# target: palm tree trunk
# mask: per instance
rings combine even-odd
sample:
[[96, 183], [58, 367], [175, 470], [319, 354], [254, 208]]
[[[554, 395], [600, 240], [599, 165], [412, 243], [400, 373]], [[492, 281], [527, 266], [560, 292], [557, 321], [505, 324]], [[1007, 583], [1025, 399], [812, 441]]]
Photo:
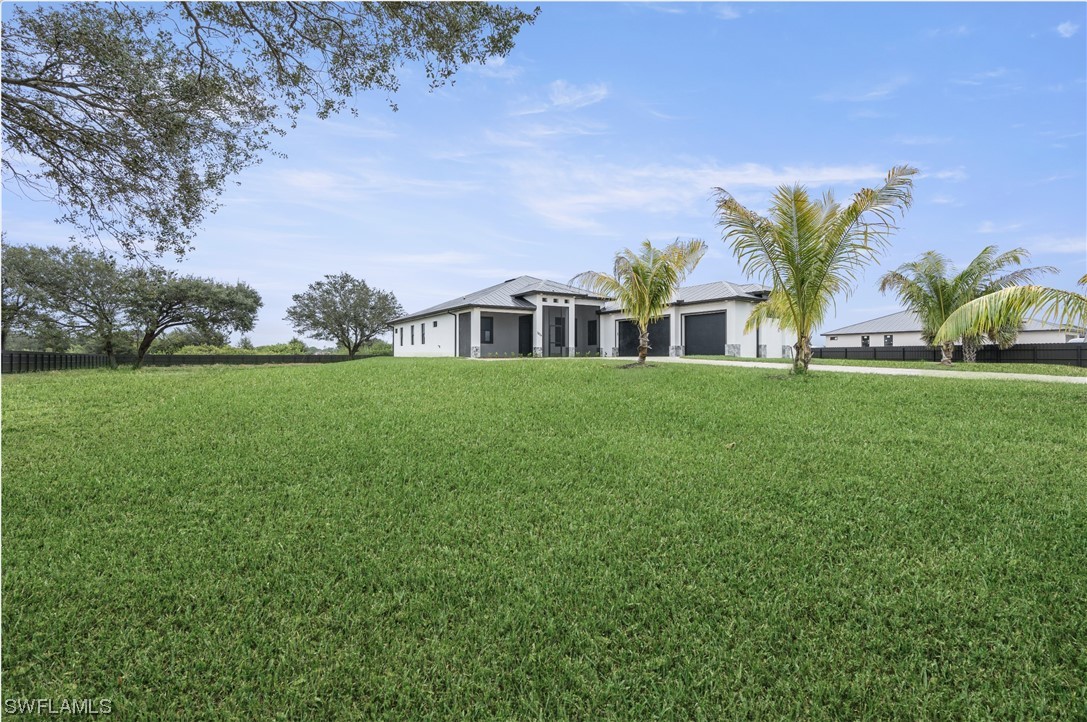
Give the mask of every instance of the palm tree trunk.
[[952, 365], [952, 359], [954, 351], [954, 342], [946, 342], [940, 345], [942, 356], [940, 363], [948, 366]]
[[797, 374], [802, 374], [807, 372], [812, 356], [811, 341], [810, 336], [800, 335], [794, 347], [794, 357], [793, 372]]
[[972, 363], [976, 362], [976, 357], [978, 346], [978, 339], [975, 337], [970, 337], [964, 336], [962, 340], [963, 352], [963, 359], [964, 363]]
[[640, 330], [638, 356], [638, 363], [644, 365], [646, 361], [649, 348], [650, 350], [648, 329]]

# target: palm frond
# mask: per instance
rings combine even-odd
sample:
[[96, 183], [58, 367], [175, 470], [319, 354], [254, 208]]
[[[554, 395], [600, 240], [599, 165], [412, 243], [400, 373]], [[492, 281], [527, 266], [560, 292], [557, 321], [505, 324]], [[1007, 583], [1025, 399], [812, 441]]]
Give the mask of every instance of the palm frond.
[[1087, 296], [1074, 292], [1034, 285], [1005, 288], [971, 301], [952, 313], [936, 335], [936, 342], [951, 341], [966, 335], [986, 333], [990, 330], [1010, 327], [1019, 328], [1024, 318], [1032, 316], [1043, 321], [1053, 321], [1062, 328], [1068, 330], [1080, 330], [1087, 321]]

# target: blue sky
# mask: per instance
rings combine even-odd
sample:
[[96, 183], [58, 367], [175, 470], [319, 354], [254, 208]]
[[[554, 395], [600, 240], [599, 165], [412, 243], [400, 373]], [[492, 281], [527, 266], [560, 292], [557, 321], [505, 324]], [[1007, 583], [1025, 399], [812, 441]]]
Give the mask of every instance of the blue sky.
[[[420, 68], [405, 67], [395, 114], [380, 93], [359, 98], [359, 118], [305, 119], [279, 145], [288, 158], [271, 158], [244, 173], [222, 197], [223, 207], [207, 220], [181, 270], [254, 285], [266, 302], [252, 338], [258, 344], [285, 341], [294, 334], [283, 316], [292, 296], [325, 274], [348, 272], [394, 294], [410, 312], [525, 273], [565, 282], [582, 270], [610, 270], [614, 252], [647, 239], [663, 245], [677, 237], [705, 239], [712, 249], [688, 281], [745, 280], [715, 224], [712, 188], [720, 185], [760, 212], [776, 186], [800, 181], [818, 193], [831, 187], [841, 198], [880, 180], [891, 166], [907, 162], [921, 168], [911, 208], [878, 267], [871, 267], [823, 330], [891, 312], [900, 307], [876, 289], [880, 274], [933, 248], [964, 264], [988, 244], [1030, 249], [1033, 263], [1060, 267], [1048, 284], [1071, 289], [1087, 269], [1087, 7], [1082, 3], [753, 3], [701, 4], [546, 3], [536, 24], [521, 31], [515, 50], [502, 62], [461, 69], [455, 85], [428, 93]], [[69, 231], [53, 223], [50, 204], [29, 202], [4, 190], [3, 223], [12, 243], [64, 243]]]

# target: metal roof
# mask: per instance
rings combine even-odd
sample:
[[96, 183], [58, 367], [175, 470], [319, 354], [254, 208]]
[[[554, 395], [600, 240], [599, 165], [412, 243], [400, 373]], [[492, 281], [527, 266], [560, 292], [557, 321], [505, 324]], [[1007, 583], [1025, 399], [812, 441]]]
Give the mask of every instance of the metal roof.
[[468, 307], [482, 307], [532, 311], [536, 307], [532, 304], [522, 297], [534, 293], [552, 293], [585, 298], [603, 298], [573, 286], [525, 275], [518, 277], [437, 305], [393, 319], [391, 323], [417, 318]]
[[[669, 305], [698, 303], [731, 299], [743, 299], [755, 301], [763, 301], [764, 294], [768, 293], [771, 289], [760, 284], [735, 284], [724, 281], [719, 281], [704, 284], [677, 288]], [[602, 308], [602, 313], [617, 312], [622, 310], [617, 302], [611, 301]]]
[[[908, 310], [904, 310], [895, 313], [854, 324], [831, 331], [823, 332], [821, 336], [858, 334], [865, 335], [876, 335], [913, 332], [921, 333], [923, 326], [918, 316]], [[1062, 330], [1061, 325], [1028, 317], [1020, 331], [1039, 331]]]

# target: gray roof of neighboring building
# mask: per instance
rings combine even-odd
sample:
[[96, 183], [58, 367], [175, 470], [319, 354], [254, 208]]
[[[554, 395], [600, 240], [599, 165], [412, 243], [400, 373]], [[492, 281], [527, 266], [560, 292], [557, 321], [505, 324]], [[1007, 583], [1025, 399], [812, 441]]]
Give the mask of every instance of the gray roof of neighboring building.
[[[837, 335], [851, 335], [855, 334], [874, 335], [915, 332], [919, 334], [922, 330], [922, 322], [912, 311], [904, 310], [823, 333], [822, 336]], [[1022, 331], [1041, 331], [1060, 330], [1063, 328], [1057, 324], [1030, 318], [1023, 325]]]
[[[677, 288], [674, 296], [668, 305], [683, 304], [690, 304], [733, 299], [743, 299], [755, 301], [761, 301], [771, 289], [760, 284], [736, 284], [724, 281], [718, 281], [709, 283]], [[617, 312], [621, 310], [619, 304], [613, 301], [606, 304], [602, 309], [602, 313]]]
[[532, 310], [535, 306], [522, 297], [534, 293], [552, 293], [578, 297], [599, 299], [603, 297], [573, 286], [530, 276], [521, 276], [425, 309], [393, 319], [391, 323], [437, 314], [467, 307], [482, 307], [518, 310]]

